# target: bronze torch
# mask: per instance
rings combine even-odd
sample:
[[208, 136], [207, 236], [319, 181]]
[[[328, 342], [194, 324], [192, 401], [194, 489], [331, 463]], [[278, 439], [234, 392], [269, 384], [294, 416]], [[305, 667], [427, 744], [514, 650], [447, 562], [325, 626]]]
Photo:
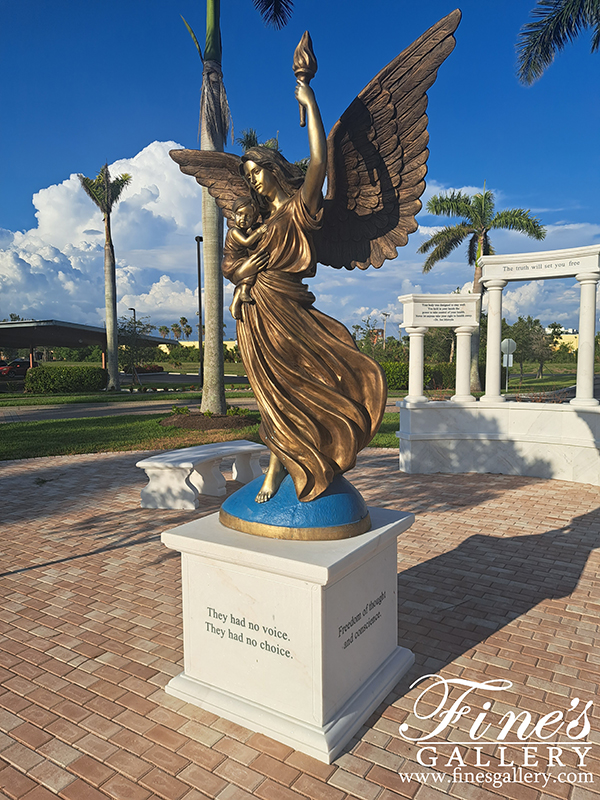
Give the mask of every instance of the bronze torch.
[[[295, 51], [293, 61], [293, 70], [297, 79], [308, 84], [316, 74], [317, 70], [317, 61], [313, 50], [311, 37], [307, 30], [305, 31]], [[304, 107], [300, 104], [300, 126], [304, 127], [306, 123], [306, 112]]]

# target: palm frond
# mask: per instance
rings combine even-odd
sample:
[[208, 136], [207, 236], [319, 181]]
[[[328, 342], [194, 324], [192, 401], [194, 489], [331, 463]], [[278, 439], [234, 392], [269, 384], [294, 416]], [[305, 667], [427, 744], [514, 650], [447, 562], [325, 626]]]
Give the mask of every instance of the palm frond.
[[422, 269], [423, 273], [428, 273], [437, 263], [445, 258], [463, 242], [466, 237], [473, 233], [472, 227], [462, 224], [451, 226], [447, 226], [436, 232], [425, 242], [418, 248], [418, 252], [424, 254], [432, 250], [425, 262]]
[[308, 167], [310, 159], [309, 157], [305, 157], [296, 161], [295, 160], [294, 165], [300, 168], [304, 174], [306, 174]]
[[471, 199], [472, 216], [471, 219], [475, 227], [480, 230], [484, 230], [489, 228], [494, 210], [495, 199], [492, 191], [484, 189], [482, 193], [475, 194]]
[[98, 181], [99, 176], [95, 179], [91, 179], [81, 174], [77, 174], [83, 188], [92, 201], [98, 206], [103, 213], [105, 213], [104, 202], [103, 182]]
[[204, 63], [204, 60], [201, 48], [195, 34], [190, 26], [182, 15], [180, 15], [188, 31], [194, 42], [199, 54], [202, 63]]
[[119, 200], [122, 193], [125, 188], [132, 180], [132, 176], [126, 173], [123, 173], [110, 182], [110, 208], [112, 208]]
[[279, 141], [278, 136], [266, 140], [263, 144], [263, 146], [269, 149], [274, 150], [280, 152]]
[[432, 196], [426, 204], [426, 208], [429, 213], [439, 216], [458, 217], [464, 217], [469, 220], [471, 219], [471, 199], [468, 195], [464, 194], [459, 191], [453, 191], [448, 193]]
[[242, 129], [240, 136], [235, 139], [236, 143], [241, 146], [244, 152], [251, 148], [259, 145], [259, 136], [255, 128]]
[[478, 258], [482, 255], [491, 255], [495, 252], [488, 235], [489, 229], [501, 229], [516, 230], [536, 239], [544, 239], [546, 231], [538, 219], [532, 216], [530, 211], [521, 209], [510, 209], [494, 213], [494, 193], [485, 189], [485, 182], [483, 192], [471, 196], [456, 192], [432, 197], [426, 207], [430, 213], [447, 216], [459, 216], [467, 217], [457, 225], [445, 227], [435, 233], [419, 247], [418, 252], [423, 254], [430, 253], [423, 267], [423, 272], [428, 273], [436, 263], [449, 255], [465, 238], [470, 237], [467, 249], [468, 264], [476, 267]]
[[595, 29], [592, 37], [591, 50], [592, 53], [597, 52], [600, 48], [600, 9], [598, 9], [596, 16]]
[[537, 218], [533, 217], [529, 210], [519, 209], [509, 209], [498, 212], [491, 221], [490, 227], [496, 229], [515, 230], [525, 234], [534, 239], [539, 240], [544, 240], [546, 233], [546, 229]]
[[131, 175], [124, 173], [111, 180], [107, 163], [101, 169], [95, 179], [91, 179], [79, 174], [78, 177], [83, 188], [90, 198], [99, 208], [104, 215], [110, 214], [114, 205], [118, 201], [123, 190], [130, 183], [132, 179]]
[[[537, 6], [531, 12], [532, 21], [521, 27], [517, 44], [518, 76], [522, 83], [530, 84], [540, 77], [544, 71], [553, 61], [557, 53], [563, 50], [566, 44], [574, 40], [585, 27], [597, 26], [600, 22], [598, 15], [598, 0], [538, 0]], [[596, 31], [591, 50], [600, 43], [600, 30]]]
[[291, 17], [293, 8], [293, 0], [253, 0], [254, 7], [258, 10], [263, 20], [267, 25], [271, 25], [277, 29], [283, 29]]

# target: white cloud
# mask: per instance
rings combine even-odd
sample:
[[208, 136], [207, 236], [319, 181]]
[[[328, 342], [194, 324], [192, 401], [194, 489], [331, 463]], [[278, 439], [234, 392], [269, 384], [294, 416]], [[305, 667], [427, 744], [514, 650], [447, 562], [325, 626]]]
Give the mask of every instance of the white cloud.
[[[458, 187], [454, 187], [441, 184], [436, 181], [428, 181], [424, 192], [421, 198], [424, 210], [427, 203], [432, 196], [442, 194], [448, 194], [451, 192], [459, 192], [471, 196], [483, 192], [483, 186], [476, 187], [467, 185]], [[500, 191], [496, 190], [486, 185], [486, 190], [493, 190], [496, 200], [503, 195]], [[427, 213], [425, 210], [421, 213]]]
[[[201, 189], [193, 178], [183, 174], [168, 155], [168, 150], [179, 147], [175, 142], [154, 142], [130, 159], [122, 159], [109, 166], [112, 177], [127, 171], [133, 178], [112, 214], [112, 230], [117, 260], [118, 312], [123, 315], [131, 305], [140, 313], [149, 313], [154, 324], [169, 323], [183, 315], [193, 319], [197, 306], [197, 279], [195, 235], [201, 232]], [[33, 318], [56, 318], [101, 325], [104, 318], [104, 233], [101, 213], [84, 192], [76, 175], [71, 175], [66, 181], [39, 191], [33, 197], [38, 227], [25, 232], [0, 231], [0, 317], [7, 317], [10, 312]]]
[[[201, 233], [201, 189], [192, 177], [183, 175], [167, 153], [178, 146], [175, 142], [153, 142], [132, 158], [119, 160], [110, 165], [111, 174], [130, 173], [133, 179], [113, 213], [112, 224], [117, 261], [119, 314], [126, 314], [131, 306], [139, 314], [148, 314], [155, 325], [170, 324], [183, 315], [194, 325], [197, 319], [197, 273], [195, 236]], [[25, 232], [0, 231], [0, 319], [14, 312], [28, 318], [58, 318], [101, 326], [104, 318], [103, 227], [101, 214], [81, 188], [77, 175], [72, 175], [62, 183], [39, 190], [33, 197], [38, 227]], [[474, 272], [466, 260], [466, 244], [426, 275], [422, 273], [423, 256], [417, 253], [417, 248], [437, 227], [421, 226], [393, 261], [386, 262], [380, 270], [350, 271], [319, 267], [317, 277], [309, 282], [320, 310], [342, 320], [349, 328], [369, 315], [382, 327], [382, 312], [388, 313], [388, 334], [403, 317], [399, 295], [415, 293], [447, 293], [470, 288]], [[578, 290], [571, 281], [546, 281], [544, 285], [513, 284], [504, 291], [505, 315], [514, 320], [520, 314], [538, 316], [545, 325], [555, 319], [570, 327], [578, 327]], [[566, 222], [548, 226], [546, 241], [538, 242], [511, 231], [495, 231], [493, 240], [497, 253], [514, 253], [582, 246], [599, 240], [600, 224]], [[422, 201], [449, 188], [432, 181], [428, 185]], [[482, 187], [453, 187], [469, 194], [481, 191]], [[232, 286], [225, 284], [225, 306], [231, 302]], [[226, 307], [225, 309], [229, 335], [235, 328]]]
[[531, 314], [530, 309], [534, 308], [542, 295], [544, 290], [543, 285], [545, 281], [533, 281], [517, 285], [513, 288], [505, 288], [502, 294], [502, 309], [503, 315], [508, 321], [512, 323], [520, 316], [526, 316]]

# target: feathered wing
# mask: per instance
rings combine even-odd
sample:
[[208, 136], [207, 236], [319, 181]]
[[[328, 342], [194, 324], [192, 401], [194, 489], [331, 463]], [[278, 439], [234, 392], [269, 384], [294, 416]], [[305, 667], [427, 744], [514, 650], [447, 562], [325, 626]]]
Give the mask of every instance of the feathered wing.
[[211, 151], [181, 149], [169, 151], [171, 158], [179, 165], [182, 172], [194, 176], [199, 184], [206, 187], [211, 195], [215, 198], [220, 208], [229, 220], [233, 219], [232, 205], [236, 199], [249, 193], [247, 185], [239, 172], [240, 157], [233, 154]]
[[422, 205], [419, 199], [425, 188], [426, 162], [428, 157], [427, 106], [427, 91], [435, 81], [438, 69], [456, 45], [453, 35], [461, 19], [461, 11], [455, 10], [431, 28], [382, 70], [355, 99], [331, 130], [328, 139], [328, 191], [324, 203], [323, 226], [315, 235], [318, 262], [338, 268], [379, 268], [386, 259], [394, 259], [397, 254], [396, 248], [407, 243], [409, 234], [418, 228], [415, 218]]

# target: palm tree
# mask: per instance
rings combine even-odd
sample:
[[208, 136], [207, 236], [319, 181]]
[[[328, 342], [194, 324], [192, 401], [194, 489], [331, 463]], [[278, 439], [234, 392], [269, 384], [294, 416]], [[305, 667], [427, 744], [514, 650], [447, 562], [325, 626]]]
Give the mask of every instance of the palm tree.
[[241, 135], [236, 138], [236, 142], [245, 152], [251, 148], [258, 146], [261, 146], [280, 151], [278, 135], [269, 139], [264, 142], [260, 142], [256, 129], [250, 128], [241, 131]]
[[182, 331], [181, 327], [179, 323], [176, 322], [171, 325], [171, 331], [173, 332], [174, 336], [177, 341], [181, 338], [182, 332]]
[[108, 390], [119, 391], [118, 344], [117, 308], [115, 253], [112, 241], [110, 217], [113, 207], [118, 201], [124, 189], [130, 182], [132, 178], [129, 174], [124, 173], [111, 180], [108, 165], [105, 164], [95, 179], [88, 178], [81, 174], [78, 175], [81, 185], [90, 198], [99, 208], [103, 214], [105, 231], [104, 264], [105, 286], [105, 307], [107, 348]]
[[[459, 223], [436, 231], [417, 251], [423, 254], [430, 253], [423, 266], [423, 272], [428, 273], [432, 268], [468, 239], [468, 262], [474, 269], [473, 294], [481, 294], [481, 267], [478, 259], [483, 255], [495, 254], [489, 238], [489, 231], [494, 229], [515, 230], [525, 234], [531, 238], [541, 240], [545, 239], [546, 231], [537, 218], [533, 217], [530, 211], [518, 208], [495, 212], [493, 191], [485, 190], [485, 184], [483, 192], [472, 196], [456, 191], [431, 197], [426, 206], [428, 212], [433, 215], [462, 218]], [[472, 336], [471, 387], [472, 391], [480, 391], [478, 367], [479, 351], [479, 330]]]
[[168, 326], [164, 325], [163, 325], [158, 328], [158, 331], [163, 338], [164, 339], [165, 339], [169, 336], [170, 330]]
[[181, 330], [187, 341], [193, 332], [193, 328], [188, 322], [186, 317], [182, 316], [179, 321], [180, 327], [181, 325]]
[[520, 32], [517, 46], [518, 68], [518, 76], [522, 83], [531, 84], [542, 75], [545, 70], [553, 61], [557, 53], [563, 50], [566, 44], [574, 40], [584, 28], [593, 28], [591, 52], [596, 52], [600, 47], [600, 0], [539, 0], [531, 13], [533, 20], [522, 27]]
[[[205, 307], [204, 375], [201, 410], [225, 415], [226, 409], [224, 386], [223, 332], [223, 280], [221, 270], [223, 239], [223, 217], [216, 203], [203, 186], [202, 193], [202, 223], [204, 242]], [[201, 149], [223, 152], [230, 125], [230, 116], [221, 68], [220, 0], [206, 0], [206, 35], [204, 56], [190, 26], [184, 21], [193, 39], [203, 64], [203, 75], [200, 113]], [[265, 22], [279, 29], [287, 24], [292, 12], [293, 0], [252, 0]]]
[[260, 145], [258, 134], [256, 129], [250, 128], [241, 131], [241, 135], [236, 138], [236, 142], [245, 152], [251, 148]]

